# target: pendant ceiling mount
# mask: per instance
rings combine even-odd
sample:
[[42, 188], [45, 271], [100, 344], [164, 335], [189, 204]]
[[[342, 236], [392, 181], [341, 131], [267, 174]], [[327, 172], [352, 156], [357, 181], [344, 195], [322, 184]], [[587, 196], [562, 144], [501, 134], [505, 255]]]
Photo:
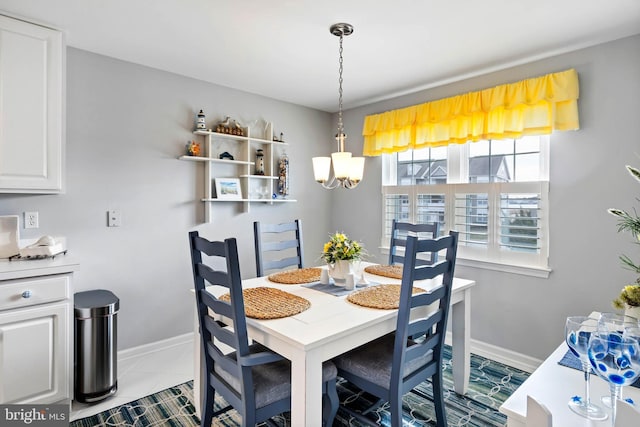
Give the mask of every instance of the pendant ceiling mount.
[[354, 30], [353, 26], [351, 24], [345, 23], [335, 23], [337, 24], [333, 24], [330, 28], [330, 32], [335, 36], [347, 36], [352, 34]]

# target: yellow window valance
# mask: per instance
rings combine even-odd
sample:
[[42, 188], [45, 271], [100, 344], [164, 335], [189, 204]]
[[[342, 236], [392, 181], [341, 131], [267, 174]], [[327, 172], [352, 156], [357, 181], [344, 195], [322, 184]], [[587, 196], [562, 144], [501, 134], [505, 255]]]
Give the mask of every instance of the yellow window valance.
[[432, 147], [490, 139], [517, 138], [528, 135], [549, 134], [555, 130], [579, 130], [577, 101], [579, 94], [578, 76], [574, 69], [564, 71], [505, 85], [390, 111], [365, 117], [363, 129], [364, 142], [363, 155], [376, 156], [383, 154], [427, 147]]

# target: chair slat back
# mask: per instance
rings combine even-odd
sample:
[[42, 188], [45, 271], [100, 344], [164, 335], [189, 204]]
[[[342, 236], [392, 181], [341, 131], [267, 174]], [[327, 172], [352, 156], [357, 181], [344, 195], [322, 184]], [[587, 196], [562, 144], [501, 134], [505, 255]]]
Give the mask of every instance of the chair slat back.
[[[291, 222], [276, 224], [272, 224], [262, 223], [258, 221], [254, 222], [254, 236], [256, 267], [257, 276], [260, 277], [265, 275], [268, 270], [280, 270], [286, 267], [295, 266], [299, 268], [303, 268], [303, 243], [302, 236], [301, 221], [297, 219]], [[279, 253], [286, 254], [286, 258], [274, 259]], [[266, 237], [270, 234], [271, 240]]]
[[[406, 255], [401, 255], [397, 249], [404, 248], [406, 254], [407, 235], [417, 235], [420, 239], [429, 238], [434, 239], [438, 237], [439, 233], [439, 222], [419, 224], [415, 224], [403, 222], [399, 222], [395, 220], [392, 220], [390, 244], [389, 247], [389, 265], [402, 264]], [[436, 262], [438, 258], [438, 252], [433, 252], [427, 255], [427, 259], [419, 259], [417, 264], [432, 264]]]
[[[392, 380], [401, 384], [401, 388], [407, 391], [413, 388], [423, 380], [425, 376], [431, 376], [441, 365], [445, 334], [450, 302], [457, 251], [458, 233], [452, 230], [448, 236], [432, 239], [420, 239], [416, 236], [407, 236], [397, 324], [395, 335], [394, 352], [392, 370]], [[404, 376], [404, 367], [416, 359], [426, 356], [431, 350], [433, 356], [430, 362], [408, 376]], [[420, 253], [446, 251], [445, 259], [433, 264], [422, 264], [418, 262]], [[426, 293], [413, 295], [412, 290], [416, 281], [432, 279], [438, 286]]]
[[[249, 369], [241, 365], [241, 360], [249, 354], [249, 346], [236, 239], [231, 238], [221, 242], [213, 242], [198, 236], [197, 230], [189, 233], [196, 299], [201, 338], [204, 350], [206, 372], [217, 381], [226, 385], [230, 389], [234, 388], [218, 372], [216, 366], [223, 369], [240, 382], [244, 395], [253, 393], [253, 380]], [[217, 298], [205, 289], [207, 285], [221, 286], [229, 290], [230, 297], [229, 302]], [[226, 271], [215, 270], [203, 262], [203, 253], [217, 262], [222, 261], [226, 266]], [[222, 343], [231, 348], [233, 352], [227, 353], [218, 343]], [[238, 393], [236, 397], [240, 401], [242, 396]], [[253, 395], [244, 397], [253, 399]]]

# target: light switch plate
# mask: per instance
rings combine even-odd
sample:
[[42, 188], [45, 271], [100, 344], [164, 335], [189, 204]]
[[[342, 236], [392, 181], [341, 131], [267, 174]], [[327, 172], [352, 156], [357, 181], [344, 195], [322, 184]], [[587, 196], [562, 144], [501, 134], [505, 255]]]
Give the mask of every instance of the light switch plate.
[[108, 227], [120, 227], [122, 224], [122, 216], [120, 211], [118, 210], [110, 210], [107, 212], [108, 218]]

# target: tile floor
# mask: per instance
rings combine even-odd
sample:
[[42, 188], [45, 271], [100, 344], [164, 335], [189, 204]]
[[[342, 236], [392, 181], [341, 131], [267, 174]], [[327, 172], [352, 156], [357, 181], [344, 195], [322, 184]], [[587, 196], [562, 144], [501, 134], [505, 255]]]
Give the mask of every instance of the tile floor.
[[98, 413], [154, 393], [170, 387], [193, 379], [194, 372], [193, 367], [193, 343], [188, 343], [174, 346], [140, 355], [118, 360], [117, 368], [118, 374], [118, 392], [113, 396], [103, 401], [92, 404], [84, 404], [73, 401], [70, 416], [71, 421]]

